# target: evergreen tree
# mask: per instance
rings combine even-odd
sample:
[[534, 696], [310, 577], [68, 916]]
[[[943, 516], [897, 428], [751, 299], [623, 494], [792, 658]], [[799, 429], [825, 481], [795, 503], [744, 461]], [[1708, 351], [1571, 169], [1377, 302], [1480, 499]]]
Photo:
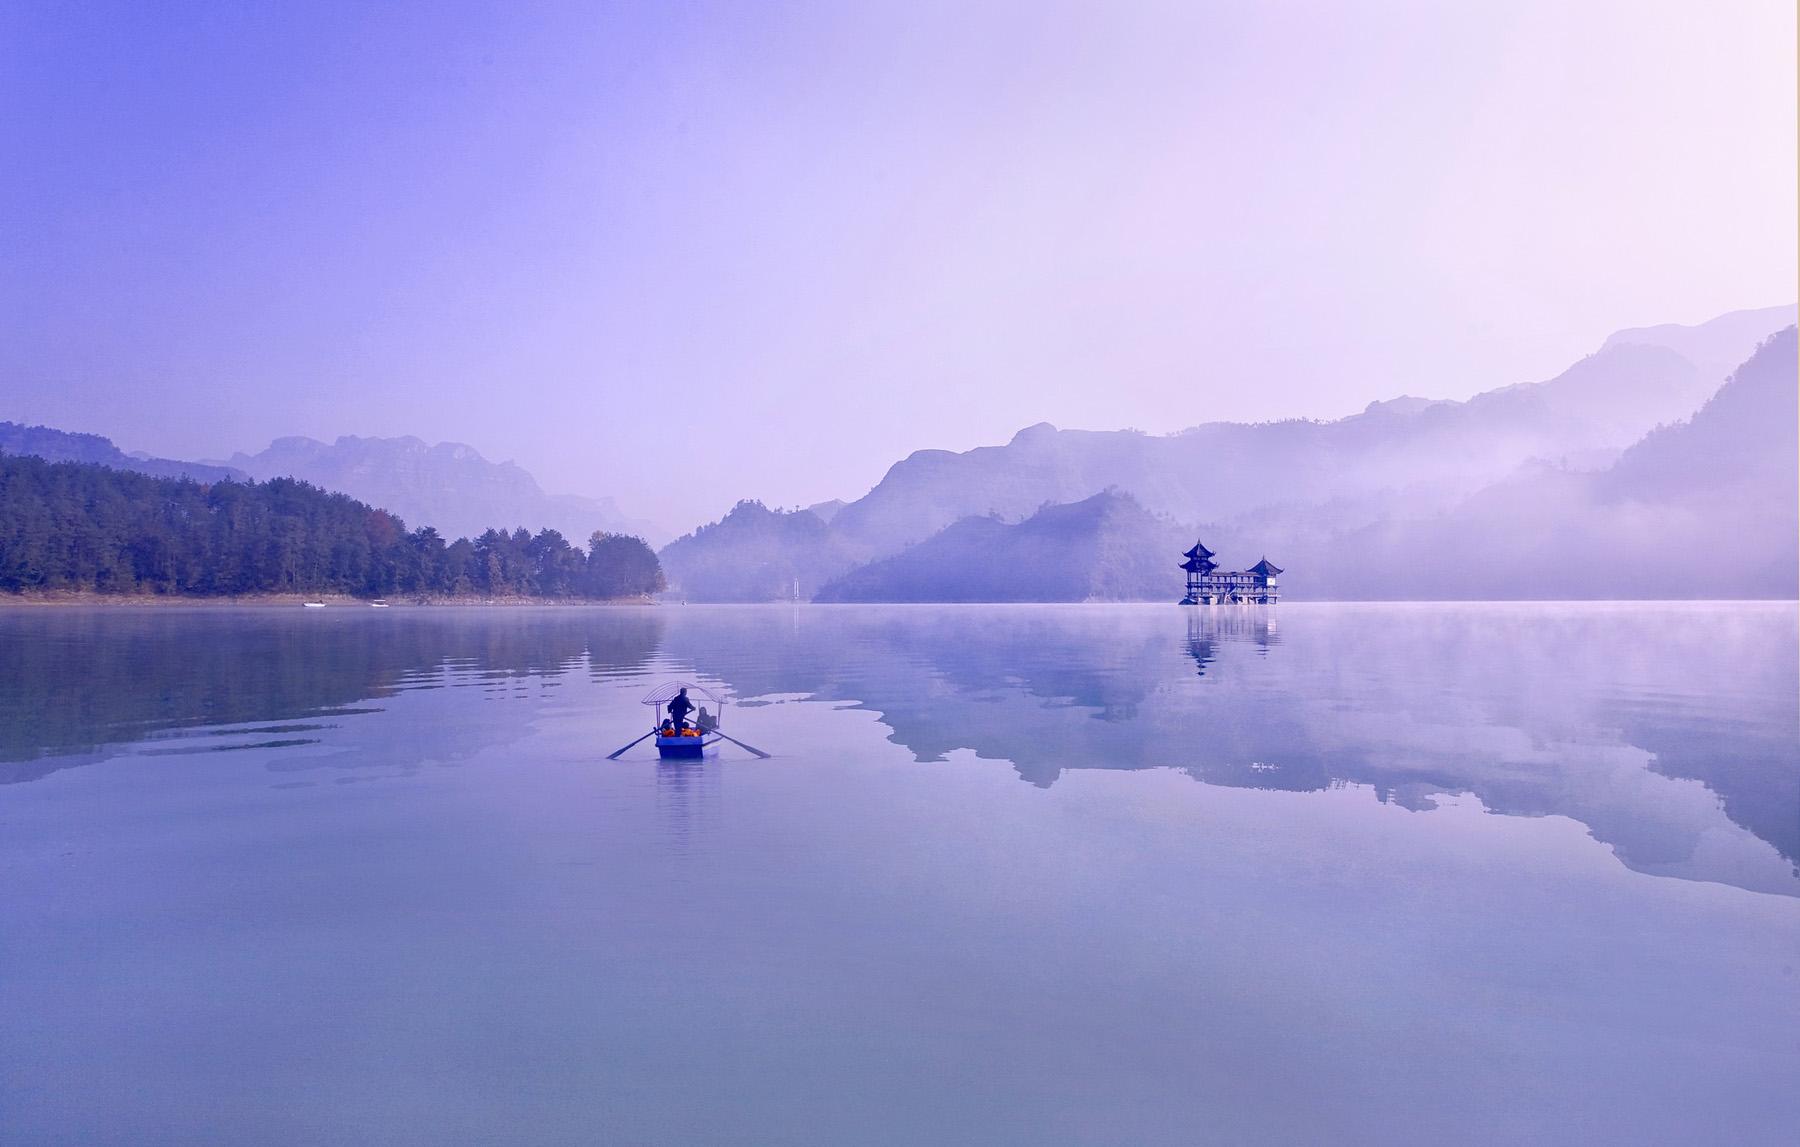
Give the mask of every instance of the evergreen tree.
[[666, 588], [664, 575], [656, 553], [641, 538], [598, 531], [591, 536], [586, 566], [586, 595], [600, 598], [618, 598], [654, 594]]

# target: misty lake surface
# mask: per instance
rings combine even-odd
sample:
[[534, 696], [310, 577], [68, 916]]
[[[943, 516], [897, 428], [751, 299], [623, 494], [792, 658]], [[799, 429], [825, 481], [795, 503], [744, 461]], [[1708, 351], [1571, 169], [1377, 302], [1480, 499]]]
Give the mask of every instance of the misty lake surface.
[[[1800, 676], [1794, 604], [1699, 604], [876, 607], [0, 609], [0, 1140], [7, 1143], [1134, 1144], [1356, 1142], [1791, 1143], [1800, 1121]], [[660, 762], [648, 747], [603, 757], [648, 727], [641, 696], [678, 677], [728, 696], [724, 729], [775, 754], [765, 762], [729, 746], [703, 762]]]

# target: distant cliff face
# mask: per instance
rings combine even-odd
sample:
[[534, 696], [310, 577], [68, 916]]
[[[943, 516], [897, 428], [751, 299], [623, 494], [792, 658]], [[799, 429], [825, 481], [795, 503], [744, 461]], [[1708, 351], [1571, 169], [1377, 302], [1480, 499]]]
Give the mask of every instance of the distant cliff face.
[[642, 535], [655, 530], [648, 523], [627, 518], [611, 500], [546, 494], [530, 473], [511, 462], [491, 463], [472, 447], [456, 443], [428, 444], [415, 437], [371, 438], [344, 436], [329, 444], [305, 437], [280, 438], [257, 455], [235, 454], [229, 464], [259, 479], [290, 476], [345, 493], [393, 512], [413, 527], [431, 525], [446, 537], [473, 536], [488, 528], [555, 528], [574, 544], [583, 545], [595, 530]]
[[207, 483], [225, 480], [242, 480], [246, 475], [230, 467], [158, 458], [141, 454], [127, 454], [117, 448], [110, 439], [96, 434], [74, 433], [41, 426], [27, 426], [10, 422], [0, 422], [0, 453], [40, 457], [50, 461], [92, 463], [163, 478], [188, 478]]

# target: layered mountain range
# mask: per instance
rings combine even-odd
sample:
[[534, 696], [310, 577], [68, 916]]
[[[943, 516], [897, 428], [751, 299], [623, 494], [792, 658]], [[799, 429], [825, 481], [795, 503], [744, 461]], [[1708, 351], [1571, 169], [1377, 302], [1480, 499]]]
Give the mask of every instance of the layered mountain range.
[[235, 453], [224, 465], [259, 479], [294, 477], [389, 510], [414, 526], [431, 525], [448, 537], [473, 536], [488, 528], [554, 528], [574, 543], [582, 546], [596, 529], [662, 541], [652, 523], [627, 517], [611, 499], [547, 494], [529, 472], [512, 462], [492, 463], [469, 445], [448, 442], [431, 445], [415, 437], [383, 438], [343, 436], [328, 444], [308, 437], [282, 437], [257, 454]]
[[1334, 549], [1357, 560], [1332, 564], [1322, 549], [1299, 550], [1297, 560], [1322, 564], [1312, 583], [1332, 597], [1407, 599], [1421, 597], [1661, 598], [1793, 596], [1800, 567], [1800, 469], [1800, 380], [1796, 379], [1797, 330], [1790, 326], [1771, 337], [1691, 419], [1653, 430], [1604, 471], [1585, 474], [1542, 465], [1521, 472], [1428, 519], [1385, 521], [1345, 535]]
[[[660, 554], [678, 595], [695, 600], [1166, 600], [1178, 595], [1179, 577], [1169, 557], [1201, 535], [1227, 568], [1244, 568], [1264, 554], [1286, 568], [1284, 592], [1298, 598], [1786, 597], [1795, 594], [1795, 353], [1792, 306], [1731, 313], [1697, 326], [1667, 325], [1622, 330], [1555, 378], [1500, 388], [1461, 401], [1399, 396], [1335, 421], [1209, 422], [1167, 435], [1030, 426], [1004, 444], [957, 453], [924, 449], [897, 463], [863, 498], [787, 512], [744, 501], [723, 518], [667, 545]], [[610, 499], [547, 494], [523, 467], [489, 461], [470, 446], [409, 438], [286, 438], [224, 462], [189, 462], [125, 453], [104, 437], [0, 422], [0, 451], [206, 481], [294, 477], [353, 497], [454, 538], [491, 528], [554, 528], [579, 545], [596, 529], [659, 540], [653, 524], [626, 517]]]
[[68, 432], [43, 426], [31, 426], [10, 422], [0, 422], [0, 454], [40, 457], [52, 462], [72, 462], [96, 464], [162, 478], [188, 478], [203, 482], [244, 479], [244, 473], [225, 466], [160, 458], [139, 452], [129, 454], [121, 450], [108, 438], [94, 434]]
[[[672, 580], [694, 597], [710, 597], [722, 583], [718, 573], [696, 592], [689, 570], [729, 571], [747, 546], [762, 580], [837, 600], [1012, 600], [976, 555], [1016, 545], [1058, 551], [1056, 560], [1087, 564], [1063, 582], [1108, 588], [1088, 596], [1173, 598], [1177, 578], [1149, 570], [1133, 589], [1096, 565], [1129, 545], [1162, 546], [1168, 533], [1202, 533], [1228, 566], [1246, 566], [1264, 553], [1288, 568], [1287, 590], [1301, 597], [1790, 596], [1794, 591], [1794, 353], [1779, 338], [1764, 349], [1734, 388], [1720, 389], [1728, 372], [1796, 317], [1792, 306], [1732, 313], [1698, 326], [1667, 325], [1618, 332], [1593, 353], [1552, 379], [1500, 388], [1460, 402], [1401, 397], [1333, 422], [1205, 423], [1171, 435], [1029, 427], [1005, 445], [962, 452], [923, 450], [896, 464], [873, 490], [824, 518], [807, 511], [689, 536], [662, 552]], [[1016, 535], [1000, 527], [1023, 525], [1047, 507], [1085, 502], [1106, 490], [1143, 512], [1053, 516]], [[1573, 522], [1554, 503], [1565, 487], [1586, 492], [1590, 517]], [[1549, 555], [1544, 540], [1572, 532], [1590, 543]], [[1645, 556], [1661, 545], [1666, 574], [1644, 577]], [[1707, 577], [1675, 572], [1692, 560], [1708, 564]], [[1534, 559], [1497, 563], [1495, 551]], [[1707, 524], [1733, 522], [1730, 538]], [[741, 585], [736, 600], [759, 596]]]
[[899, 553], [861, 565], [821, 587], [815, 601], [968, 602], [1059, 602], [1139, 600], [1164, 590], [1170, 581], [1171, 555], [1187, 545], [1183, 528], [1170, 519], [1147, 512], [1130, 494], [1109, 489], [1079, 502], [1047, 506], [1015, 525], [993, 516], [965, 518]]
[[652, 523], [627, 516], [610, 498], [547, 494], [530, 473], [512, 462], [492, 463], [472, 447], [457, 443], [428, 444], [415, 437], [385, 438], [341, 437], [329, 444], [305, 437], [280, 438], [258, 454], [236, 453], [227, 461], [180, 461], [124, 451], [101, 435], [0, 421], [0, 454], [40, 457], [53, 462], [92, 463], [162, 478], [187, 478], [204, 483], [292, 477], [386, 510], [416, 528], [430, 525], [446, 538], [473, 537], [488, 529], [556, 529], [575, 546], [584, 546], [594, 531], [638, 536], [655, 544], [667, 538]]

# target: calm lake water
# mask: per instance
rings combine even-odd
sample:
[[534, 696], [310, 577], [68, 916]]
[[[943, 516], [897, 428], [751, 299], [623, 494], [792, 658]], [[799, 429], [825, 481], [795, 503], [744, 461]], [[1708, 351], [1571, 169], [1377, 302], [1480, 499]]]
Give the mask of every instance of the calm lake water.
[[[1793, 1143], [1800, 1111], [1800, 672], [1794, 604], [1711, 605], [865, 607], [0, 611], [0, 1140], [10, 1144]], [[776, 755], [661, 764], [647, 748], [603, 756], [648, 727], [640, 696], [675, 677], [726, 693], [725, 730]]]

